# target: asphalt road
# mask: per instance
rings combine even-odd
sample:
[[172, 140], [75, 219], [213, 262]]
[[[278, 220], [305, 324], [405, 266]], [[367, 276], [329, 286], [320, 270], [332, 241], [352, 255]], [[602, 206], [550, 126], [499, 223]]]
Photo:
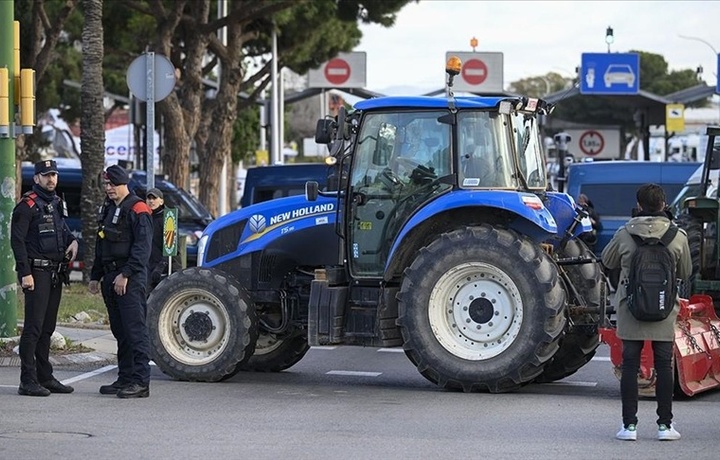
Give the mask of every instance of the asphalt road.
[[530, 385], [512, 394], [469, 394], [440, 390], [423, 378], [401, 352], [352, 347], [312, 349], [302, 361], [288, 371], [274, 374], [241, 373], [228, 381], [210, 384], [173, 381], [153, 367], [150, 399], [126, 400], [98, 394], [98, 387], [115, 379], [116, 368], [56, 369], [56, 377], [76, 387], [75, 393], [44, 398], [21, 397], [16, 394], [19, 368], [0, 368], [0, 458], [143, 459], [229, 459], [242, 458], [265, 459], [419, 459], [472, 458], [505, 459], [659, 459], [714, 459], [718, 457], [717, 439], [720, 428], [720, 391], [709, 392], [674, 404], [676, 428], [684, 435], [681, 441], [661, 443], [655, 439], [655, 401], [646, 399], [640, 402], [638, 442], [620, 442], [613, 438], [620, 424], [619, 384], [611, 369], [606, 346], [601, 346], [599, 356], [574, 375], [554, 384]]

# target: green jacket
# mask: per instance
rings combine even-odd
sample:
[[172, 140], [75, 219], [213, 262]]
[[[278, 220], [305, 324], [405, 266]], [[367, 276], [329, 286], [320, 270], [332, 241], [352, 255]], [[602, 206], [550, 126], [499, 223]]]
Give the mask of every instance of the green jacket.
[[[679, 296], [672, 314], [666, 319], [658, 322], [645, 322], [636, 320], [632, 315], [627, 307], [626, 292], [632, 255], [636, 247], [632, 234], [642, 237], [653, 237], [660, 238], [670, 226], [670, 219], [663, 217], [644, 216], [633, 218], [617, 231], [603, 251], [601, 256], [603, 265], [609, 269], [622, 268], [614, 301], [616, 307], [617, 337], [626, 340], [639, 340], [670, 341], [674, 340], [674, 325], [679, 309]], [[686, 233], [681, 229], [668, 247], [677, 260], [676, 274], [679, 279], [687, 281], [691, 274], [692, 264]]]

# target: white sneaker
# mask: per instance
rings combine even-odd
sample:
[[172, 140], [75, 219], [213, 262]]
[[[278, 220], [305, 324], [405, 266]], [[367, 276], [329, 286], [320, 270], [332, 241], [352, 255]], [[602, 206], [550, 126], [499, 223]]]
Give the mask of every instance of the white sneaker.
[[637, 437], [636, 424], [631, 424], [626, 427], [622, 426], [620, 430], [616, 435], [616, 438], [620, 440], [631, 441], [636, 441]]
[[680, 433], [672, 426], [667, 426], [661, 423], [658, 427], [658, 440], [662, 441], [666, 441], [679, 440], [681, 437]]

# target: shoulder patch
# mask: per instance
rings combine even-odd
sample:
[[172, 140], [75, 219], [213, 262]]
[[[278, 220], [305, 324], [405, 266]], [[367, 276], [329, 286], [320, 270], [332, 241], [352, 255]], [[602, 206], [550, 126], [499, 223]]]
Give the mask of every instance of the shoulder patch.
[[22, 197], [22, 201], [26, 203], [31, 208], [35, 206], [36, 202], [35, 203], [35, 199], [37, 196], [36, 192], [30, 191], [25, 193]]
[[147, 204], [143, 201], [139, 201], [133, 205], [131, 209], [134, 213], [139, 214], [148, 213], [146, 214], [151, 214], [151, 211]]

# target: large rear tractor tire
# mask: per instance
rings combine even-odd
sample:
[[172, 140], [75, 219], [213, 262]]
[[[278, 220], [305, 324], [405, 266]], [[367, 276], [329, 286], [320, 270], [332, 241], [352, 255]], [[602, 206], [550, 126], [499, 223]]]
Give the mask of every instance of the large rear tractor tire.
[[539, 246], [511, 231], [484, 225], [457, 230], [444, 234], [421, 250], [410, 267], [405, 271], [399, 295], [399, 324], [403, 335], [405, 352], [423, 376], [443, 388], [497, 393], [515, 390], [536, 378], [555, 353], [565, 325], [565, 293], [561, 285], [556, 266]]
[[253, 355], [246, 361], [240, 363], [237, 370], [242, 371], [269, 372], [279, 372], [291, 367], [302, 359], [310, 348], [307, 338], [307, 331], [299, 329], [290, 335], [281, 336], [261, 330], [258, 337]]
[[[593, 358], [600, 343], [597, 327], [599, 323], [599, 314], [584, 313], [574, 317], [571, 310], [569, 310], [572, 325], [560, 341], [560, 348], [535, 381], [541, 383], [557, 381], [573, 374]], [[560, 268], [565, 270], [570, 281], [588, 306], [600, 307], [605, 301], [604, 277], [599, 264], [593, 263], [569, 265]], [[559, 258], [584, 257], [592, 257], [592, 252], [581, 240], [570, 240], [565, 247], [558, 252]]]
[[148, 300], [148, 321], [152, 359], [165, 374], [180, 380], [211, 382], [225, 379], [237, 372], [237, 365], [252, 356], [257, 338], [257, 319], [254, 306], [248, 295], [235, 279], [220, 271], [212, 268], [193, 267], [171, 275], [154, 289]]

